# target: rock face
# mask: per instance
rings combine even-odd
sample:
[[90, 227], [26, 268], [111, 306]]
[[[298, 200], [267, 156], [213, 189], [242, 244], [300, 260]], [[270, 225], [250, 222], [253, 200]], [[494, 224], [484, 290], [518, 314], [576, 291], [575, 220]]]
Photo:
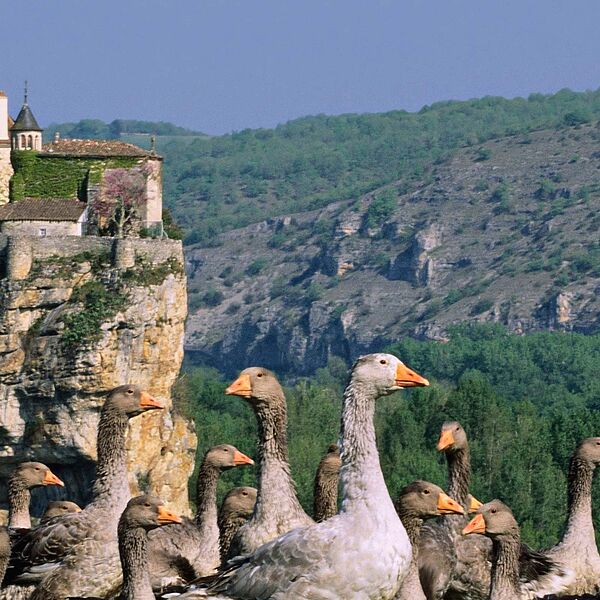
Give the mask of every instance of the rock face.
[[[114, 240], [107, 238], [22, 238], [18, 240], [0, 239], [5, 276], [0, 282], [0, 479], [5, 479], [15, 462], [34, 459], [48, 464], [67, 484], [62, 496], [86, 504], [93, 481], [97, 422], [106, 391], [127, 382], [140, 385], [165, 405], [166, 409], [133, 418], [127, 435], [132, 493], [147, 490], [162, 497], [175, 511], [188, 511], [187, 482], [193, 468], [196, 440], [190, 425], [172, 408], [171, 387], [179, 372], [183, 354], [184, 323], [187, 311], [186, 286], [180, 242], [151, 240]], [[58, 493], [44, 489], [34, 494], [33, 509], [37, 512], [45, 501], [44, 496]]]

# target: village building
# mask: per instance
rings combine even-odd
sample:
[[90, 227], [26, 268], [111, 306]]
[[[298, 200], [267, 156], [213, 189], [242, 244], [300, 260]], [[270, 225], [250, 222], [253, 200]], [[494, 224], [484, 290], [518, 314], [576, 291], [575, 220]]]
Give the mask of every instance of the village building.
[[[120, 140], [96, 140], [62, 139], [57, 135], [52, 142], [44, 144], [40, 127], [29, 104], [26, 88], [23, 106], [13, 122], [8, 111], [8, 97], [0, 91], [0, 233], [47, 236], [68, 235], [133, 235], [162, 236], [162, 157], [154, 152]], [[111, 211], [119, 214], [120, 219], [115, 218]], [[124, 188], [130, 181], [131, 190]], [[124, 215], [128, 210], [130, 214], [125, 219]]]

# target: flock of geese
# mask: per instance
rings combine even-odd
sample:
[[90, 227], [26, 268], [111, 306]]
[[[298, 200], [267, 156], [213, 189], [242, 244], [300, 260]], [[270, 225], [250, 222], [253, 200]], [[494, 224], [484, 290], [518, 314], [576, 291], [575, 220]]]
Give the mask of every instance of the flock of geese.
[[[343, 398], [339, 447], [333, 443], [319, 464], [315, 478], [313, 516], [307, 514], [298, 501], [288, 461], [286, 400], [275, 374], [261, 367], [246, 368], [225, 392], [246, 399], [256, 415], [258, 427], [258, 489], [243, 487], [231, 489], [217, 510], [217, 484], [222, 471], [255, 463], [232, 445], [218, 445], [206, 452], [199, 470], [194, 519], [174, 515], [158, 498], [147, 494], [130, 499], [125, 444], [129, 418], [163, 407], [136, 385], [120, 386], [109, 393], [102, 409], [97, 437], [97, 471], [92, 500], [84, 509], [69, 501], [51, 502], [37, 527], [32, 527], [29, 511], [30, 490], [37, 486], [65, 486], [45, 464], [30, 462], [17, 465], [9, 480], [9, 525], [0, 530], [0, 599], [63, 600], [89, 598], [141, 600], [160, 598], [186, 598], [258, 600], [435, 600], [450, 598], [506, 600], [556, 596], [595, 594], [600, 590], [600, 558], [595, 542], [591, 504], [593, 472], [600, 461], [600, 438], [583, 439], [572, 455], [568, 480], [568, 521], [560, 544], [541, 553], [521, 543], [519, 527], [509, 507], [497, 499], [483, 505], [469, 494], [471, 471], [467, 434], [458, 422], [444, 422], [436, 448], [447, 458], [449, 478], [447, 492], [427, 481], [416, 481], [403, 488], [393, 502], [383, 479], [375, 438], [374, 417], [376, 399], [404, 388], [428, 385], [428, 381], [390, 354], [376, 353], [359, 358], [353, 366]], [[341, 479], [341, 506], [338, 511], [338, 483]]]

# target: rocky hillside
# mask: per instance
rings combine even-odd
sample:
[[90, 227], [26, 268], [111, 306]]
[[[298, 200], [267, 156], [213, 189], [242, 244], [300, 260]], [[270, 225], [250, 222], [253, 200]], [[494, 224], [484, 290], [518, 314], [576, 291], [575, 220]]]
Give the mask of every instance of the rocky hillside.
[[[196, 437], [185, 420], [172, 411], [171, 387], [178, 374], [183, 354], [183, 332], [186, 313], [186, 284], [181, 243], [173, 241], [139, 240], [119, 241], [108, 238], [0, 238], [0, 269], [4, 270], [0, 285], [0, 480], [5, 480], [15, 461], [38, 460], [48, 464], [66, 483], [68, 498], [83, 504], [89, 501], [96, 451], [96, 433], [100, 407], [108, 390], [125, 383], [138, 383], [165, 405], [166, 409], [132, 419], [128, 439], [132, 491], [150, 490], [184, 513], [188, 508], [187, 481], [193, 469]], [[38, 514], [45, 494], [57, 493], [43, 489], [34, 492], [33, 513]]]
[[332, 354], [350, 360], [358, 354], [380, 348], [406, 336], [443, 339], [449, 324], [470, 320], [499, 322], [518, 332], [557, 329], [591, 332], [598, 330], [600, 315], [600, 210], [600, 128], [594, 123], [509, 136], [459, 150], [451, 158], [431, 163], [420, 176], [395, 181], [354, 200], [334, 202], [319, 210], [282, 216], [218, 235], [210, 248], [190, 246], [186, 256], [190, 294], [186, 347], [192, 359], [232, 372], [250, 363], [260, 363], [283, 372], [308, 373], [325, 364]]

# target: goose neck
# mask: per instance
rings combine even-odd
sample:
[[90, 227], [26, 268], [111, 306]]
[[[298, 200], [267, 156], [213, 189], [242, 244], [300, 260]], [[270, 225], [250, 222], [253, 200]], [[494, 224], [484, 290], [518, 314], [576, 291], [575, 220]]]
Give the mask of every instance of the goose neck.
[[24, 483], [19, 477], [14, 476], [10, 478], [8, 488], [9, 512], [9, 527], [14, 528], [22, 528], [31, 529], [31, 522], [29, 508], [31, 495], [29, 490]]
[[[569, 469], [568, 490], [568, 520], [565, 538], [575, 536], [580, 544], [587, 541], [595, 545], [592, 515], [592, 483], [595, 464], [575, 456], [571, 460]], [[583, 540], [586, 535], [589, 539]]]
[[130, 497], [127, 470], [127, 462], [125, 441], [128, 424], [128, 416], [111, 404], [104, 404], [98, 428], [96, 477], [93, 489], [93, 505], [101, 505], [110, 504], [112, 514], [117, 518], [123, 511]]
[[208, 558], [209, 553], [214, 561], [219, 562], [219, 536], [217, 502], [217, 487], [220, 474], [220, 469], [203, 461], [199, 471], [196, 492], [196, 505], [197, 509], [195, 517], [195, 523], [203, 540], [204, 554]]
[[447, 453], [448, 473], [448, 495], [458, 502], [466, 511], [469, 507], [468, 502], [469, 488], [471, 473], [470, 452], [468, 447], [464, 447]]
[[119, 523], [119, 551], [123, 573], [123, 585], [120, 600], [155, 600], [147, 570], [148, 560], [148, 542], [147, 533], [142, 527], [128, 528]]
[[423, 520], [417, 516], [415, 516], [412, 512], [403, 510], [402, 507], [397, 507], [397, 511], [401, 521], [407, 533], [409, 539], [413, 548], [413, 559], [415, 562], [418, 557], [418, 545], [420, 537], [420, 533]]
[[518, 598], [520, 595], [519, 590], [520, 586], [519, 581], [519, 564], [520, 542], [519, 537], [511, 536], [505, 536], [500, 539], [493, 539], [494, 559], [492, 573], [492, 584], [490, 600], [505, 600], [509, 598]]
[[321, 474], [315, 479], [313, 506], [313, 512], [315, 521], [320, 522], [329, 518], [337, 513], [337, 508], [338, 476], [330, 476]]

